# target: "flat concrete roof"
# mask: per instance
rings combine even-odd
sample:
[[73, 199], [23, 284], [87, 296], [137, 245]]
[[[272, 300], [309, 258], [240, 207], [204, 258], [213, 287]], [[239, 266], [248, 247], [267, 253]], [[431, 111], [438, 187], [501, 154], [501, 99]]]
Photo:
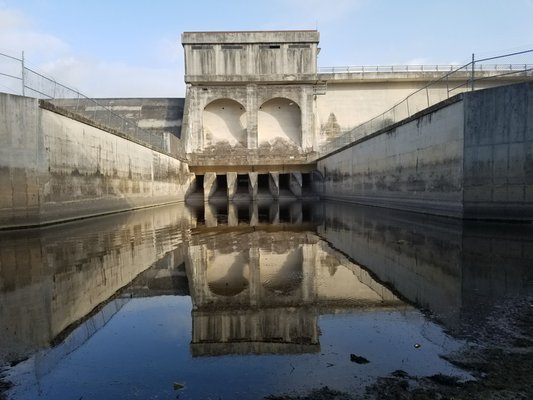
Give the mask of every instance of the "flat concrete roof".
[[222, 32], [218, 31], [208, 32], [183, 32], [181, 37], [183, 45], [194, 44], [216, 44], [237, 43], [241, 44], [248, 43], [319, 43], [319, 32], [316, 30], [287, 30], [283, 31], [279, 31], [232, 31]]

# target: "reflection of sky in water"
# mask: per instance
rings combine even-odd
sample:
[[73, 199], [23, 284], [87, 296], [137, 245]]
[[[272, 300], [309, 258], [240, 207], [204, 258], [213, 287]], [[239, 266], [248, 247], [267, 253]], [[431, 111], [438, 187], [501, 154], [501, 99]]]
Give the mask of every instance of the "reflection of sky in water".
[[[401, 311], [387, 310], [358, 311], [334, 315], [325, 315], [319, 318], [321, 352], [317, 353], [294, 355], [260, 355], [205, 357], [192, 358], [189, 348], [191, 341], [191, 297], [161, 296], [149, 298], [132, 299], [99, 331], [80, 347], [65, 357], [47, 374], [36, 380], [32, 372], [22, 373], [34, 360], [29, 360], [15, 369], [20, 375], [14, 382], [27, 384], [25, 388], [17, 387], [13, 393], [13, 399], [61, 399], [65, 398], [102, 399], [137, 398], [142, 399], [175, 398], [173, 383], [184, 383], [187, 388], [179, 392], [181, 399], [234, 398], [259, 398], [268, 394], [312, 389], [325, 385], [340, 390], [361, 390], [376, 377], [388, 374], [399, 368], [416, 375], [430, 375], [438, 372], [455, 374], [459, 373], [438, 355], [457, 348], [458, 344], [446, 336], [439, 327], [428, 321], [417, 311], [408, 307]], [[371, 362], [363, 366], [349, 361], [351, 352], [365, 357]], [[417, 349], [413, 346], [417, 343], [422, 345]]]

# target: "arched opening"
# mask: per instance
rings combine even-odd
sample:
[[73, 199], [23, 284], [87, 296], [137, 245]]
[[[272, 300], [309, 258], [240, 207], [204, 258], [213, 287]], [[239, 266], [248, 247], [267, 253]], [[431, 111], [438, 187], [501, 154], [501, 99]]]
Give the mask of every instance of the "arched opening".
[[301, 287], [303, 279], [303, 252], [301, 247], [284, 253], [279, 253], [272, 251], [260, 249], [260, 277], [263, 287], [273, 292], [280, 294], [287, 295]]
[[272, 144], [280, 140], [300, 147], [302, 142], [301, 139], [301, 114], [300, 107], [294, 102], [286, 98], [275, 98], [265, 102], [259, 109], [258, 114], [258, 140], [259, 144], [266, 143]]
[[209, 289], [211, 293], [222, 296], [234, 296], [245, 290], [249, 285], [249, 265], [245, 254], [241, 253], [235, 253], [225, 254], [215, 251], [211, 256], [209, 260], [209, 265], [207, 271], [207, 281]]
[[222, 142], [226, 142], [233, 146], [240, 145], [246, 147], [247, 143], [246, 110], [240, 103], [230, 99], [219, 99], [210, 103], [204, 108], [203, 115], [203, 129], [205, 140], [205, 145], [208, 146]]

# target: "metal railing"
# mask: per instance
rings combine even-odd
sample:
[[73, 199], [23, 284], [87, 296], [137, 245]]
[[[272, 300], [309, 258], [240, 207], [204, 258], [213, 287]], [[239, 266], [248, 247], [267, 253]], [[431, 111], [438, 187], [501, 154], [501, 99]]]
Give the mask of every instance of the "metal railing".
[[[380, 114], [322, 145], [318, 153], [318, 157], [322, 157], [359, 140], [378, 131], [386, 128], [419, 112], [459, 93], [476, 89], [476, 82], [483, 83], [488, 79], [513, 76], [512, 83], [533, 80], [533, 64], [481, 64], [487, 61], [527, 54], [533, 54], [533, 49], [525, 51], [475, 60], [472, 54], [472, 61], [464, 65], [456, 67], [450, 71], [444, 73], [438, 78], [432, 81], [415, 91]], [[493, 86], [499, 86], [506, 83], [492, 83]], [[481, 88], [479, 83], [477, 89]]]
[[[394, 73], [417, 72], [450, 72], [462, 66], [459, 65], [427, 65], [375, 65], [343, 66], [323, 67], [319, 67], [318, 72], [321, 73]], [[521, 71], [525, 69], [533, 67], [533, 64], [475, 64], [475, 71]]]
[[36, 98], [47, 101], [60, 110], [82, 117], [95, 125], [119, 134], [161, 152], [166, 153], [178, 159], [185, 160], [185, 151], [182, 141], [170, 133], [159, 133], [139, 128], [135, 120], [125, 118], [104, 105], [100, 104], [96, 99], [88, 97], [78, 91], [58, 82], [54, 79], [29, 68], [25, 65], [24, 54], [21, 59], [0, 52], [0, 92]]

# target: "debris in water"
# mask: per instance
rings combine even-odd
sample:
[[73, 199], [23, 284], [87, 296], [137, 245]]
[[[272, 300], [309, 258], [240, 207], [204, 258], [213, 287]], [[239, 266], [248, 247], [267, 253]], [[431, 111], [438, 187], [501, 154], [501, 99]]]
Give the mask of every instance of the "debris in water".
[[183, 384], [174, 382], [173, 386], [174, 390], [179, 390], [184, 388], [186, 386]]
[[354, 354], [350, 354], [350, 361], [359, 364], [365, 364], [369, 363], [369, 360], [361, 356], [358, 356]]

